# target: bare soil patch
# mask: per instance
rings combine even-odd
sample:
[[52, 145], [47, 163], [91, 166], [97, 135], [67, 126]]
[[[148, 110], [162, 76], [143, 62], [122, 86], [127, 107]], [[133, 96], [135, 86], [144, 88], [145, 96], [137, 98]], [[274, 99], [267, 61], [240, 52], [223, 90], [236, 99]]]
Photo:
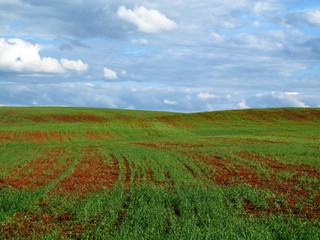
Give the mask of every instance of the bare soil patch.
[[[192, 157], [205, 163], [213, 169], [209, 171], [209, 178], [215, 183], [222, 186], [242, 184], [248, 184], [254, 187], [261, 189], [269, 190], [274, 193], [275, 197], [270, 200], [268, 204], [269, 208], [266, 210], [257, 209], [255, 206], [245, 203], [245, 208], [248, 213], [257, 215], [274, 213], [293, 214], [299, 217], [310, 219], [320, 219], [320, 206], [319, 202], [316, 202], [319, 197], [320, 193], [311, 200], [307, 200], [313, 192], [314, 187], [312, 183], [305, 183], [301, 184], [299, 180], [299, 176], [320, 177], [319, 171], [310, 166], [306, 165], [295, 166], [289, 165], [284, 165], [275, 161], [260, 159], [255, 155], [254, 161], [263, 161], [275, 171], [286, 169], [287, 170], [294, 170], [296, 175], [293, 178], [283, 179], [277, 177], [275, 172], [270, 172], [270, 178], [257, 173], [257, 171], [254, 167], [243, 165], [239, 162], [233, 162], [230, 160], [223, 160], [216, 156], [209, 156], [197, 153], [192, 155]], [[283, 202], [279, 200], [280, 196], [284, 198]], [[238, 153], [243, 157], [245, 153]], [[248, 152], [244, 156], [251, 156]]]
[[112, 157], [112, 163], [113, 164], [109, 165], [104, 162], [104, 157], [98, 155], [97, 156], [95, 152], [91, 152], [92, 153], [80, 159], [79, 163], [75, 167], [74, 171], [66, 178], [59, 182], [53, 190], [51, 190], [51, 194], [56, 194], [61, 195], [70, 194], [77, 195], [81, 197], [86, 195], [86, 194], [105, 190], [113, 187], [118, 178], [119, 172], [118, 160], [114, 157]]
[[18, 132], [10, 131], [0, 131], [0, 143], [13, 142], [25, 142], [39, 144], [52, 141], [59, 142], [70, 141], [75, 137], [74, 134], [70, 133], [64, 133], [56, 131], [50, 131], [46, 132], [38, 131]]
[[54, 148], [47, 152], [45, 152], [44, 156], [36, 159], [32, 161], [25, 166], [21, 165], [16, 166], [8, 171], [7, 177], [3, 178], [0, 182], [0, 186], [13, 188], [18, 189], [34, 189], [48, 185], [52, 181], [58, 178], [66, 169], [71, 162], [71, 159], [67, 159], [62, 162], [58, 160], [65, 155], [65, 150], [62, 148]]
[[83, 133], [84, 137], [89, 140], [97, 140], [102, 141], [106, 138], [105, 137], [112, 139], [116, 138], [115, 137], [115, 136], [109, 133], [105, 132], [97, 132], [87, 131]]
[[82, 122], [105, 122], [109, 119], [103, 117], [87, 113], [89, 114], [76, 114], [72, 115], [62, 114], [52, 114], [44, 115], [32, 116], [28, 116], [27, 118], [35, 122]]
[[291, 172], [292, 172], [294, 178], [297, 178], [302, 176], [311, 177], [317, 178], [320, 182], [320, 171], [318, 170], [314, 167], [309, 165], [303, 164], [296, 165], [280, 163], [279, 161], [276, 161], [267, 156], [260, 156], [253, 154], [255, 153], [248, 152], [244, 152], [238, 151], [237, 155], [245, 159], [258, 162], [263, 165], [270, 168], [275, 172], [283, 171], [285, 170]]
[[15, 215], [12, 220], [1, 227], [2, 232], [2, 236], [6, 239], [16, 239], [17, 236], [20, 239], [28, 239], [39, 238], [45, 234], [48, 234], [53, 231], [59, 231], [61, 237], [68, 239], [75, 239], [79, 238], [80, 234], [84, 232], [85, 229], [82, 225], [74, 223], [70, 214], [57, 214], [53, 215], [46, 212], [42, 212], [41, 214], [38, 214], [30, 212], [25, 213], [20, 213]]

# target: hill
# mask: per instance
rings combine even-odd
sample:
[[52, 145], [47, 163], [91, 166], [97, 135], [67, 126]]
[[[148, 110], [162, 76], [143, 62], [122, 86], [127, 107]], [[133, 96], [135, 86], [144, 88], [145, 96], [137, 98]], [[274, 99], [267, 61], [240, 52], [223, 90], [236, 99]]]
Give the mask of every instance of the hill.
[[4, 238], [35, 238], [58, 239], [62, 238], [131, 239], [192, 239], [214, 238], [221, 239], [277, 239], [281, 237], [288, 239], [318, 239], [320, 235], [320, 134], [320, 109], [301, 109], [297, 108], [275, 109], [255, 109], [198, 113], [187, 114], [166, 112], [54, 107], [45, 108], [1, 107], [0, 113], [0, 235]]

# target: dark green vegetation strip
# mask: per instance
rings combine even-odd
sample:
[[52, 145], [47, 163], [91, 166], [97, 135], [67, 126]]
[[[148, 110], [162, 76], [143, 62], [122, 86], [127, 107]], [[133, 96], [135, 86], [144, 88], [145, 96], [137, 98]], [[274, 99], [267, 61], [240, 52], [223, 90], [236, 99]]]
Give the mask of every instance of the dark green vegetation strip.
[[0, 239], [194, 239], [320, 239], [320, 109], [264, 109], [183, 114], [161, 112], [74, 108], [4, 108], [0, 109]]

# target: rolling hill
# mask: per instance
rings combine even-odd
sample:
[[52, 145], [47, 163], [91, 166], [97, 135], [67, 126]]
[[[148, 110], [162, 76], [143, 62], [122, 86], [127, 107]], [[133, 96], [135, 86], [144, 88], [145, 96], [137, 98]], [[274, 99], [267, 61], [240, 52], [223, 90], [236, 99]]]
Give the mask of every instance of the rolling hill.
[[78, 108], [43, 107], [39, 108], [11, 107], [0, 107], [0, 238], [71, 239], [303, 239], [320, 239], [320, 109], [285, 108], [281, 109], [258, 109], [193, 113], [189, 114], [165, 112]]

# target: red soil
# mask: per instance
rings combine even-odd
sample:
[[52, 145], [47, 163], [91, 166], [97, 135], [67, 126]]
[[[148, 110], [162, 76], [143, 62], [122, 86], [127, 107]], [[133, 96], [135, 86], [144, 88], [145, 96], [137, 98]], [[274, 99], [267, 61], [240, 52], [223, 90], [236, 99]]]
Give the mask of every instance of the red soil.
[[130, 181], [131, 183], [130, 178], [131, 172], [129, 164], [127, 159], [126, 158], [122, 159], [124, 160], [125, 170], [125, 178], [124, 182], [125, 181], [124, 183], [127, 188], [130, 186]]
[[90, 152], [87, 156], [82, 158], [76, 166], [72, 174], [58, 183], [55, 188], [51, 192], [51, 194], [59, 194], [57, 195], [72, 194], [77, 195], [81, 197], [87, 194], [112, 188], [118, 178], [119, 170], [118, 162], [115, 157], [112, 157], [112, 165], [107, 165], [104, 161], [104, 157], [98, 155], [94, 152]]
[[46, 212], [42, 212], [41, 214], [37, 214], [29, 212], [23, 213], [16, 214], [11, 222], [9, 222], [2, 226], [2, 236], [6, 239], [15, 239], [17, 236], [20, 239], [28, 239], [39, 238], [45, 234], [48, 234], [53, 231], [59, 231], [61, 237], [68, 239], [77, 239], [80, 234], [84, 232], [84, 228], [82, 225], [72, 222], [72, 217], [68, 214], [60, 214], [52, 215]]
[[[213, 169], [209, 171], [210, 177], [216, 184], [223, 186], [238, 184], [247, 184], [262, 189], [267, 189], [274, 193], [276, 197], [269, 202], [269, 209], [261, 211], [248, 203], [245, 203], [245, 207], [248, 212], [249, 213], [257, 215], [274, 213], [295, 214], [300, 217], [311, 219], [320, 219], [320, 203], [315, 201], [320, 197], [316, 196], [311, 203], [307, 201], [308, 197], [313, 193], [312, 189], [316, 186], [306, 183], [301, 184], [298, 178], [300, 176], [315, 177], [319, 178], [320, 172], [308, 165], [300, 165], [298, 166], [286, 165], [270, 160], [265, 162], [275, 171], [270, 173], [270, 179], [262, 175], [258, 175], [256, 171], [253, 167], [240, 165], [244, 163], [236, 162], [232, 162], [229, 160], [223, 160], [215, 156], [209, 156], [202, 154], [196, 153], [191, 155], [196, 159], [207, 164]], [[284, 169], [289, 171], [294, 170], [295, 174], [293, 179], [281, 179], [276, 176], [276, 172]], [[286, 203], [281, 202], [275, 198], [280, 196], [283, 196]], [[242, 157], [247, 156], [253, 156], [249, 153], [239, 153]], [[251, 159], [261, 162], [264, 160], [256, 157]], [[297, 209], [299, 204], [301, 205], [301, 209]], [[278, 204], [278, 208], [274, 206]]]
[[3, 178], [0, 182], [0, 186], [16, 188], [17, 189], [34, 189], [45, 186], [51, 182], [59, 177], [61, 173], [65, 171], [68, 166], [71, 162], [71, 159], [67, 159], [62, 163], [58, 161], [66, 152], [61, 148], [55, 148], [45, 153], [43, 157], [40, 157], [32, 161], [25, 166], [22, 165], [16, 166], [8, 172], [7, 177]]
[[309, 165], [303, 164], [297, 165], [285, 164], [281, 163], [278, 161], [273, 160], [269, 157], [265, 156], [264, 157], [258, 156], [253, 153], [247, 152], [237, 152], [237, 155], [245, 159], [258, 162], [263, 165], [270, 168], [275, 172], [283, 171], [287, 171], [291, 172], [294, 176], [294, 178], [297, 178], [303, 176], [309, 177], [316, 178], [320, 181], [320, 171], [318, 170], [314, 167]]
[[115, 136], [106, 132], [101, 132], [103, 133], [97, 132], [88, 131], [84, 132], [84, 137], [89, 140], [97, 140], [102, 141], [106, 138], [105, 137], [113, 139], [114, 137], [115, 139]]
[[86, 114], [76, 114], [72, 115], [62, 114], [53, 114], [34, 116], [28, 116], [27, 118], [35, 122], [50, 122], [54, 121], [59, 122], [106, 122], [107, 120], [106, 118], [92, 114], [88, 114], [90, 113]]
[[0, 131], [0, 143], [9, 142], [25, 142], [38, 144], [46, 142], [53, 141], [58, 142], [69, 141], [74, 138], [74, 134], [69, 133], [69, 134], [59, 132], [55, 131], [43, 132], [39, 131], [23, 132], [3, 131]]

